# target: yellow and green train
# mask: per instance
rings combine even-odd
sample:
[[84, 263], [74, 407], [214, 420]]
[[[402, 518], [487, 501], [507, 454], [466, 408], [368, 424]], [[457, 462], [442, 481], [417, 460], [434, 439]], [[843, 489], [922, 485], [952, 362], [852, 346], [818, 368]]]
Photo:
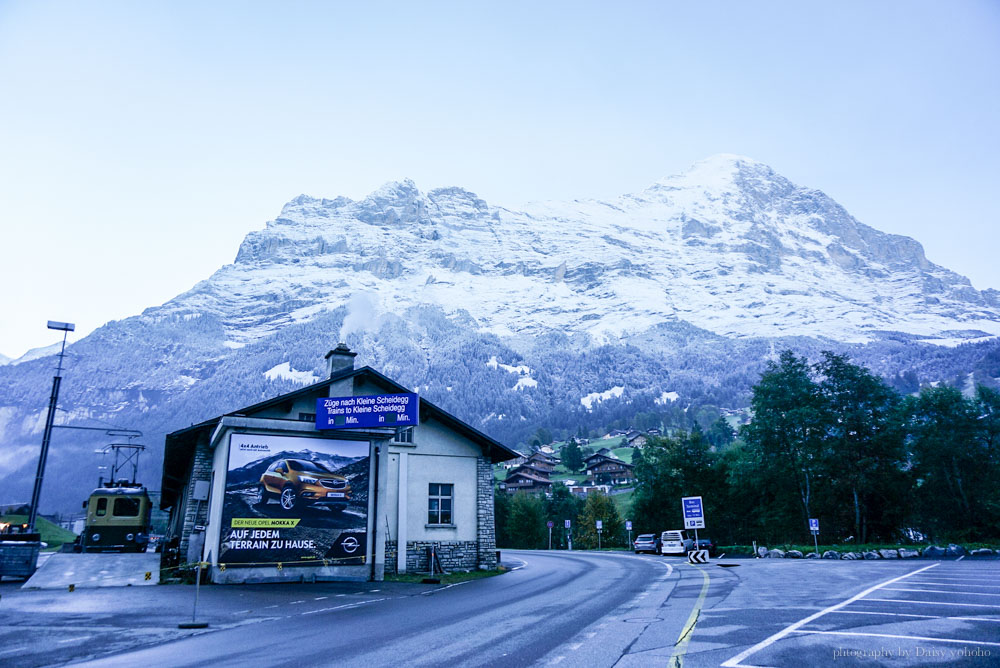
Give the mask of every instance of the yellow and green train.
[[149, 542], [152, 505], [147, 489], [141, 486], [106, 486], [94, 490], [84, 504], [86, 511], [85, 529], [78, 539], [75, 550], [79, 552], [145, 552]]

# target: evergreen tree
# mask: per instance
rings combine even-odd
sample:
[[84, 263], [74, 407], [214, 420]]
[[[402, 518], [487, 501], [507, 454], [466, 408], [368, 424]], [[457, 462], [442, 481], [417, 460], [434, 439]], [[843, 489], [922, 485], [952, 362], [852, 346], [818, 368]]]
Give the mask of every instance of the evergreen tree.
[[541, 498], [537, 495], [520, 491], [514, 494], [511, 504], [510, 519], [508, 523], [510, 543], [513, 548], [538, 549], [547, 546], [547, 534], [545, 504]]
[[561, 460], [564, 467], [571, 472], [578, 472], [583, 466], [583, 456], [579, 445], [575, 439], [570, 439], [569, 443], [562, 448], [561, 453]]

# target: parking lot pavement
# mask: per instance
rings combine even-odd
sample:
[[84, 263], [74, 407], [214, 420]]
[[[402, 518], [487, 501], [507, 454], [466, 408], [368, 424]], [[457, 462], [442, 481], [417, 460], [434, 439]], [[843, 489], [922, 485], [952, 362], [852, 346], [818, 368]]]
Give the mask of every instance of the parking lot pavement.
[[[23, 668], [59, 664], [184, 638], [204, 632], [178, 629], [177, 623], [191, 621], [194, 598], [194, 587], [184, 585], [48, 591], [20, 590], [20, 582], [4, 582], [0, 587], [0, 667]], [[197, 620], [209, 622], [208, 633], [258, 622], [313, 615], [334, 609], [349, 609], [396, 597], [405, 597], [433, 591], [438, 586], [367, 582], [361, 583], [334, 583], [225, 586], [201, 587]]]
[[907, 572], [899, 575], [884, 573], [889, 577], [860, 592], [792, 623], [722, 663], [723, 668], [745, 668], [751, 666], [818, 665], [878, 665], [1000, 666], [1000, 563], [995, 560], [984, 562], [970, 560], [962, 562], [912, 563]]

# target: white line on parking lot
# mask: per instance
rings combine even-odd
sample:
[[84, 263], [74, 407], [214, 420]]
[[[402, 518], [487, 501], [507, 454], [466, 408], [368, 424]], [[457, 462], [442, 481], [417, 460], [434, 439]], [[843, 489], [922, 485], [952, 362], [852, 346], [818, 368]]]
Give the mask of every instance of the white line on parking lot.
[[955, 583], [917, 580], [913, 580], [908, 583], [911, 584], [922, 584], [954, 587], [979, 588], [991, 588], [1000, 589], [1000, 584], [996, 585], [968, 584]]
[[932, 576], [935, 580], [940, 580], [957, 583], [966, 582], [974, 583], [995, 582], [1000, 585], [1000, 580], [984, 578], [960, 577], [962, 578], [949, 577], [936, 574]]
[[906, 599], [892, 598], [888, 599], [876, 598], [869, 598], [865, 601], [891, 602], [896, 603], [935, 605], [952, 606], [975, 607], [979, 607], [996, 608], [1000, 609], [1000, 605], [983, 604], [973, 603], [959, 603], [943, 601], [921, 601]]
[[942, 593], [965, 596], [987, 596], [1000, 597], [1000, 593], [989, 593], [967, 592], [958, 592], [942, 590], [928, 589], [891, 588], [885, 588], [884, 591], [900, 591], [915, 592], [938, 593]]
[[881, 588], [938, 566], [940, 564], [933, 564], [875, 585], [848, 599], [811, 615], [785, 628], [721, 664], [722, 668], [741, 668], [741, 662], [749, 656], [762, 650], [800, 628], [806, 624], [824, 615], [842, 608], [856, 601]]
[[930, 619], [947, 619], [969, 621], [993, 622], [1000, 623], [1000, 619], [984, 617], [952, 616], [929, 615], [910, 613], [877, 612], [873, 611], [840, 610], [830, 612], [833, 614], [864, 615], [899, 617], [906, 617]]
[[859, 632], [829, 631], [805, 630], [799, 630], [797, 629], [791, 632], [802, 634], [836, 635], [839, 636], [857, 636], [902, 639], [916, 641], [926, 641], [978, 645], [995, 646], [1000, 647], [1000, 643], [992, 642], [944, 638], [900, 635]]

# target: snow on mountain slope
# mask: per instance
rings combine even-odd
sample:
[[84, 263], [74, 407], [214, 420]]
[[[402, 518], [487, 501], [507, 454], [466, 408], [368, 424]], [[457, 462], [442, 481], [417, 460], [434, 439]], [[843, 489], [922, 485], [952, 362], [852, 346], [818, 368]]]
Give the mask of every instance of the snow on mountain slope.
[[358, 291], [378, 295], [378, 311], [397, 313], [417, 304], [441, 305], [448, 313], [469, 312], [481, 330], [503, 335], [532, 335], [544, 331], [585, 332], [600, 342], [643, 332], [659, 322], [681, 320], [728, 337], [799, 335], [860, 342], [877, 338], [881, 332], [903, 332], [944, 342], [1000, 334], [1000, 292], [975, 290], [966, 278], [926, 260], [921, 244], [907, 237], [885, 234], [858, 222], [824, 193], [796, 186], [765, 165], [739, 156], [721, 155], [699, 162], [686, 172], [612, 201], [537, 202], [516, 210], [490, 206], [471, 192], [452, 187], [423, 193], [410, 181], [389, 183], [362, 200], [296, 197], [264, 229], [247, 235], [234, 262], [165, 305], [145, 311], [147, 316], [211, 313], [223, 322], [232, 345], [249, 342], [343, 304]]

